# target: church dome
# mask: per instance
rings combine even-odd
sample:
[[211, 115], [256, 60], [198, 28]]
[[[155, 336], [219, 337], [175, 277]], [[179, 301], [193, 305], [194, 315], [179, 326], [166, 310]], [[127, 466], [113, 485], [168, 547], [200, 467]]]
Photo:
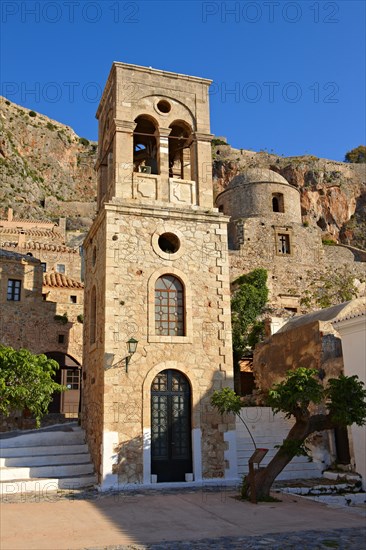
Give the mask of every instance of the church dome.
[[301, 223], [301, 211], [299, 190], [278, 173], [272, 170], [263, 168], [255, 168], [246, 170], [234, 177], [225, 190], [216, 197], [216, 204], [220, 211], [230, 216], [232, 220], [247, 218], [257, 218], [269, 220], [275, 224]]
[[229, 184], [226, 189], [231, 189], [241, 185], [256, 183], [278, 183], [288, 185], [290, 185], [286, 179], [276, 172], [273, 171], [273, 170], [261, 168], [252, 168], [254, 169], [249, 169], [237, 175], [233, 179]]

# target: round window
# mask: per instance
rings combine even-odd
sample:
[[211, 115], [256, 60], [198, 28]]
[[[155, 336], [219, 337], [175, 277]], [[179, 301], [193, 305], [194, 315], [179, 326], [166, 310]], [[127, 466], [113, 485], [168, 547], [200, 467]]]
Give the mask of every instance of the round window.
[[157, 103], [157, 107], [160, 112], [165, 114], [170, 112], [171, 110], [171, 106], [169, 102], [165, 100], [161, 100]]
[[174, 234], [172, 233], [164, 233], [159, 237], [158, 242], [158, 244], [161, 250], [166, 253], [170, 254], [174, 254], [175, 253], [179, 250], [180, 246], [180, 241], [178, 237]]

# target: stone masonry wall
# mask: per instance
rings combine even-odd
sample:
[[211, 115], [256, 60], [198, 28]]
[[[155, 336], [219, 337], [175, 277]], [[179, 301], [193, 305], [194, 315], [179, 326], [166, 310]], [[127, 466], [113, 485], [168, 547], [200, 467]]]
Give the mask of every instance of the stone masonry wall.
[[[263, 183], [261, 182], [244, 185], [237, 185], [232, 188], [228, 188], [216, 198], [216, 204], [222, 208], [224, 213], [231, 216], [234, 220], [240, 218], [266, 217], [267, 220], [285, 220], [286, 223], [293, 222], [297, 223], [301, 222], [300, 194], [298, 190], [292, 186], [282, 183]], [[273, 212], [272, 197], [275, 193], [283, 196], [284, 206], [284, 212]]]
[[[229, 250], [231, 280], [235, 280], [239, 276], [256, 268], [265, 268], [268, 272], [268, 286], [270, 291], [269, 304], [273, 308], [299, 307], [300, 299], [318, 277], [327, 272], [330, 278], [333, 272], [338, 273], [343, 267], [352, 274], [359, 281], [358, 288], [361, 297], [365, 292], [366, 266], [365, 262], [355, 262], [352, 252], [342, 247], [323, 245], [321, 239], [321, 230], [316, 228], [292, 223], [276, 225], [265, 218], [250, 218], [236, 221], [235, 228], [236, 238], [240, 237], [240, 243], [239, 250]], [[291, 254], [278, 254], [276, 246], [276, 237], [278, 233], [289, 234], [291, 247]], [[307, 312], [306, 308], [302, 306], [298, 311]]]
[[[103, 224], [104, 214], [100, 214], [98, 219], [86, 237], [84, 244], [86, 266], [91, 266], [85, 273], [84, 307], [83, 354], [82, 405], [82, 424], [86, 432], [89, 449], [97, 474], [101, 476], [101, 453], [104, 424], [104, 350], [105, 332], [109, 332], [109, 326], [104, 328], [105, 318], [105, 260], [106, 256], [105, 247], [105, 228]], [[96, 313], [96, 340], [95, 344], [90, 344], [90, 327], [91, 297], [92, 289], [95, 284], [97, 304]]]
[[[81, 363], [82, 355], [82, 324], [77, 321], [77, 316], [82, 310], [82, 305], [68, 303], [67, 298], [70, 289], [66, 289], [66, 294], [59, 288], [57, 295], [64, 294], [63, 303], [59, 304], [53, 301], [43, 301], [42, 296], [42, 270], [40, 264], [32, 262], [25, 263], [18, 260], [6, 260], [0, 257], [0, 327], [1, 343], [16, 348], [26, 348], [34, 353], [59, 352], [68, 354]], [[22, 281], [21, 301], [7, 301], [6, 296], [8, 278], [18, 279]], [[63, 315], [65, 312], [69, 321], [65, 324], [55, 319], [55, 315]], [[59, 343], [59, 333], [65, 336], [64, 343]], [[80, 297], [82, 297], [82, 291], [79, 291]]]
[[[104, 376], [103, 431], [118, 433], [117, 458], [113, 472], [119, 474], [120, 483], [142, 483], [144, 432], [150, 428], [150, 396], [151, 384], [155, 376], [164, 369], [177, 369], [184, 373], [190, 381], [192, 393], [192, 429], [202, 429], [202, 474], [204, 478], [224, 477], [225, 471], [225, 449], [224, 432], [234, 428], [234, 424], [223, 423], [221, 416], [214, 413], [210, 404], [210, 396], [215, 389], [232, 384], [231, 342], [226, 233], [226, 219], [214, 212], [182, 210], [172, 208], [119, 206], [108, 204], [106, 208], [106, 255], [105, 266], [98, 258], [102, 253], [102, 241], [87, 246], [87, 255], [96, 244], [98, 261], [93, 277], [97, 280], [104, 274], [105, 280], [105, 295], [99, 294], [98, 311], [98, 326], [106, 327], [95, 349], [91, 349], [85, 368], [87, 372], [84, 394], [86, 400], [101, 394]], [[172, 274], [180, 278], [184, 285], [186, 296], [186, 337], [156, 337], [154, 323], [154, 282], [161, 274]], [[164, 232], [173, 232], [181, 239], [181, 247], [172, 260], [156, 246], [156, 236]], [[127, 353], [126, 341], [133, 336], [139, 341], [126, 373], [125, 360]], [[92, 453], [95, 458], [98, 451], [96, 440]], [[86, 280], [87, 294], [92, 282]], [[91, 376], [96, 377], [94, 386], [89, 381]], [[85, 349], [88, 354], [88, 341], [85, 337]], [[100, 417], [93, 420], [99, 427]], [[97, 231], [99, 237], [105, 230]]]

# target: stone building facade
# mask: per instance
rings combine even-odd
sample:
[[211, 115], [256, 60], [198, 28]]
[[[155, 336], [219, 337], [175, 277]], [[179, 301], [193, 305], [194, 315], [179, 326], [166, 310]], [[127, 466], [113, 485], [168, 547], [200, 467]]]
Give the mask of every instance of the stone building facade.
[[0, 246], [2, 249], [34, 257], [40, 260], [42, 264], [42, 268], [44, 272], [57, 272], [63, 274], [76, 280], [80, 280], [81, 276], [81, 257], [78, 246], [73, 248], [66, 245], [66, 218], [61, 218], [58, 225], [52, 222], [48, 222], [36, 220], [29, 220], [14, 218], [12, 209], [9, 207], [7, 219], [0, 219]]
[[[67, 416], [77, 416], [79, 408], [80, 382], [82, 358], [83, 284], [59, 273], [44, 274], [41, 262], [33, 256], [5, 250], [0, 248], [0, 343], [17, 349], [25, 348], [36, 354], [43, 353], [59, 362], [60, 368], [56, 375], [56, 381], [69, 386], [70, 391], [60, 394], [56, 394], [49, 408], [51, 413], [61, 413]], [[1, 428], [6, 428], [6, 422]]]
[[[258, 386], [264, 391], [268, 391], [273, 385], [283, 379], [287, 371], [297, 367], [302, 367], [316, 369], [323, 384], [326, 385], [329, 379], [336, 378], [344, 372], [348, 375], [361, 374], [360, 379], [364, 379], [365, 365], [360, 369], [361, 360], [355, 358], [355, 365], [353, 370], [349, 363], [344, 369], [343, 337], [338, 331], [339, 320], [346, 318], [352, 319], [357, 318], [365, 312], [366, 304], [366, 298], [362, 297], [357, 299], [304, 315], [292, 318], [286, 323], [274, 334], [256, 346], [253, 359], [253, 369]], [[338, 428], [334, 430], [329, 430], [313, 435], [309, 441], [312, 452], [320, 456], [325, 468], [334, 462], [345, 465], [352, 463], [354, 458], [352, 432], [351, 428]], [[357, 340], [357, 346], [361, 352], [360, 344]]]
[[[232, 385], [232, 366], [229, 274], [227, 248], [227, 218], [213, 207], [208, 91], [209, 80], [121, 63], [114, 63], [97, 112], [99, 122], [98, 191], [98, 214], [85, 240], [85, 293], [83, 419], [91, 453], [103, 488], [116, 487], [120, 484], [165, 482], [236, 477], [234, 420], [216, 415], [209, 402], [214, 389]], [[138, 341], [136, 352], [130, 357], [127, 343], [132, 338]]]
[[299, 190], [278, 173], [268, 169], [249, 169], [234, 178], [225, 190], [217, 196], [216, 203], [220, 211], [229, 216], [228, 235], [230, 266], [230, 276], [232, 281], [242, 274], [259, 267], [268, 270], [269, 303], [273, 312], [279, 316], [284, 316], [307, 311], [306, 307], [301, 304], [301, 299], [321, 275], [331, 276], [344, 268], [356, 278], [360, 295], [364, 295], [366, 270], [364, 262], [357, 261], [352, 251], [344, 247], [323, 245], [321, 229], [302, 222]]

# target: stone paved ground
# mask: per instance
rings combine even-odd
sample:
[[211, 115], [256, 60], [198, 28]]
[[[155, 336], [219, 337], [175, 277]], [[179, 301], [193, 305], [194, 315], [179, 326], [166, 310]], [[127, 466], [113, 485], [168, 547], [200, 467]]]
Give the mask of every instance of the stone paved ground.
[[[254, 536], [207, 538], [201, 540], [165, 542], [141, 545], [89, 546], [79, 550], [235, 550], [248, 549], [253, 550], [267, 548], [271, 550], [324, 550], [328, 548], [333, 548], [341, 550], [366, 550], [366, 523], [364, 528], [351, 528], [297, 531], [278, 533], [271, 533]], [[55, 502], [59, 500], [102, 500], [114, 493], [100, 493], [94, 489], [78, 491], [63, 491], [40, 495], [36, 493], [28, 493], [21, 495], [7, 495], [2, 498], [3, 503], [38, 502]], [[114, 498], [129, 501], [129, 498], [143, 495], [180, 493], [184, 492], [188, 493], [203, 489], [179, 488], [180, 489], [138, 490], [130, 491], [125, 494], [115, 493]], [[348, 508], [349, 512], [364, 515], [364, 507]], [[223, 489], [213, 486], [204, 487], [205, 492], [217, 493]]]
[[110, 546], [102, 548], [100, 547], [89, 548], [83, 550], [240, 550], [244, 549], [257, 550], [266, 548], [270, 550], [325, 550], [331, 548], [341, 550], [364, 550], [366, 547], [366, 529], [353, 529], [347, 529], [316, 531], [301, 531], [278, 534], [268, 534], [259, 536], [237, 537], [222, 537], [218, 539], [202, 539], [198, 541], [168, 542], [148, 545]]

